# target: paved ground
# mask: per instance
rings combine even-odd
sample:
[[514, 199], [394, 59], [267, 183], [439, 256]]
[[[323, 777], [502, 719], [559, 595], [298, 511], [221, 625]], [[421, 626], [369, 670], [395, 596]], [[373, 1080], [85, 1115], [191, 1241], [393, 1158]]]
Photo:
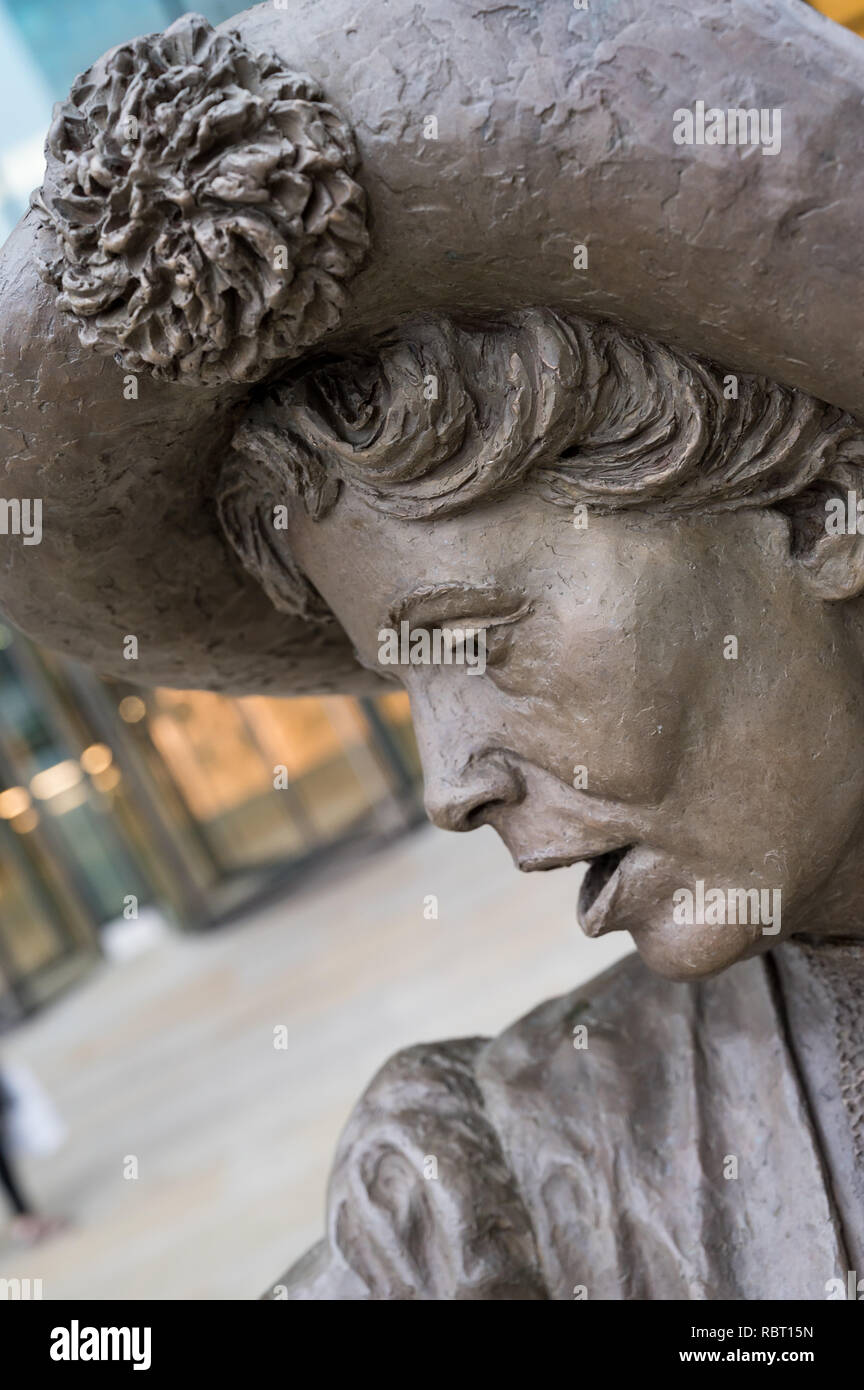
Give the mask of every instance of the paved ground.
[[[197, 938], [175, 936], [134, 961], [104, 966], [81, 987], [5, 1040], [4, 1054], [29, 1066], [50, 1091], [70, 1128], [69, 1141], [59, 1155], [27, 1163], [29, 1185], [47, 1208], [74, 1216], [74, 1230], [47, 1246], [21, 1254], [0, 1239], [0, 1277], [42, 1278], [44, 1297], [252, 1299], [323, 1231], [324, 1188], [332, 1150], [352, 1103], [378, 1066], [398, 1047], [422, 1040], [496, 1031], [540, 1001], [603, 969], [627, 947], [615, 937], [589, 943], [577, 929], [574, 907], [581, 870], [519, 876], [491, 829], [454, 837], [426, 827], [362, 864], [329, 872], [286, 900], [228, 928]], [[438, 895], [438, 920], [424, 919], [424, 898]], [[274, 1028], [287, 1029], [288, 1049], [274, 1048]], [[123, 1178], [127, 1157], [137, 1157], [138, 1179]]]

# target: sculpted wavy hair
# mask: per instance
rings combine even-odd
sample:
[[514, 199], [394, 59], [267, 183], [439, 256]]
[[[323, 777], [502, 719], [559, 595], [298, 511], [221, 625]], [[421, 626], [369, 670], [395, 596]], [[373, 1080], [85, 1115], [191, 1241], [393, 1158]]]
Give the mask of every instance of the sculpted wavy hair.
[[602, 511], [633, 508], [681, 512], [777, 506], [790, 516], [794, 546], [803, 547], [824, 523], [824, 495], [862, 482], [864, 431], [849, 415], [799, 391], [756, 376], [737, 374], [614, 327], [534, 308], [480, 328], [465, 328], [442, 316], [420, 318], [379, 342], [373, 350], [314, 366], [269, 387], [245, 412], [220, 480], [218, 503], [224, 529], [238, 556], [280, 610], [324, 621], [332, 615], [292, 561], [273, 524], [274, 510], [289, 492], [300, 496], [312, 517], [320, 518], [333, 507], [343, 486], [357, 489], [372, 507], [405, 520], [451, 515], [500, 497], [516, 487], [531, 487], [553, 504], [569, 508], [580, 501]]

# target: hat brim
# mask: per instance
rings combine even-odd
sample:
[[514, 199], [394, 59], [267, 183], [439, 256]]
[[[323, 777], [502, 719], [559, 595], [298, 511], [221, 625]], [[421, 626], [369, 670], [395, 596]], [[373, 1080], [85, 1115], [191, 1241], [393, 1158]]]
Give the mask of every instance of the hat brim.
[[[858, 169], [864, 138], [864, 43], [795, 0], [734, 0], [720, 12], [707, 0], [574, 8], [569, 0], [547, 0], [527, 13], [483, 12], [445, 0], [428, 0], [419, 19], [412, 0], [358, 9], [348, 0], [302, 0], [285, 10], [263, 5], [228, 22], [252, 49], [270, 49], [313, 76], [354, 128], [362, 161], [359, 176], [369, 202], [372, 254], [348, 287], [348, 309], [326, 342], [336, 350], [419, 311], [496, 313], [531, 304], [608, 319], [739, 370], [769, 375], [864, 417], [860, 296], [864, 256], [860, 235], [864, 201]], [[0, 538], [3, 608], [32, 637], [101, 671], [152, 683], [240, 692], [304, 693], [382, 688], [355, 660], [337, 624], [321, 629], [279, 613], [240, 567], [222, 536], [213, 501], [215, 481], [248, 386], [191, 387], [138, 376], [138, 399], [125, 399], [119, 363], [84, 347], [35, 265], [52, 238], [32, 212], [22, 220], [0, 257], [0, 424], [6, 497], [43, 498], [42, 544]], [[782, 108], [783, 151], [675, 146], [671, 115], [699, 99], [718, 107]], [[576, 244], [588, 246], [588, 269], [573, 268]], [[123, 657], [126, 635], [138, 637], [138, 661]], [[438, 119], [437, 140], [423, 136], [428, 116]]]
[[[364, 692], [381, 688], [372, 674], [358, 666], [340, 626], [316, 627], [277, 611], [236, 560], [225, 541], [212, 500], [214, 481], [229, 441], [240, 388], [213, 387], [195, 391], [137, 376], [138, 400], [124, 399], [122, 373], [114, 361], [81, 348], [76, 331], [56, 308], [56, 295], [36, 274], [35, 257], [44, 234], [30, 214], [15, 231], [4, 251], [1, 288], [0, 356], [3, 366], [3, 496], [43, 499], [42, 541], [33, 546], [14, 536], [1, 537], [3, 609], [12, 621], [34, 639], [103, 673], [145, 683], [246, 693]], [[137, 638], [137, 659], [129, 661], [127, 636]]]

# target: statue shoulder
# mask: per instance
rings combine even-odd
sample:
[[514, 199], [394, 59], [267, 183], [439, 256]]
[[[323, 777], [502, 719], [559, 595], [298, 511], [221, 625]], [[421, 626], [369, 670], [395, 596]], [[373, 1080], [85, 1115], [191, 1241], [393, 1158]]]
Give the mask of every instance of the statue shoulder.
[[531, 1227], [477, 1081], [476, 1066], [488, 1040], [471, 1038], [413, 1046], [396, 1054], [380, 1070], [356, 1106], [339, 1143], [328, 1189], [327, 1237], [304, 1256], [265, 1296], [275, 1300], [533, 1300], [546, 1298]]

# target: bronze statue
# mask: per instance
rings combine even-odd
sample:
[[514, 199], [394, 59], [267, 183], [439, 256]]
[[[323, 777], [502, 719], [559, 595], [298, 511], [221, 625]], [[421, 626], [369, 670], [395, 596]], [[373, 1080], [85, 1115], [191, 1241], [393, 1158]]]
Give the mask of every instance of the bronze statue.
[[[290, 1299], [826, 1299], [864, 1286], [864, 922], [860, 902], [864, 776], [864, 428], [860, 365], [861, 198], [853, 174], [863, 126], [864, 46], [794, 0], [544, 5], [484, 12], [454, 0], [372, 7], [300, 3], [257, 7], [216, 32], [196, 16], [109, 53], [78, 81], [51, 128], [45, 185], [4, 252], [2, 356], [6, 490], [45, 499], [42, 544], [3, 547], [3, 606], [28, 633], [107, 672], [124, 672], [123, 639], [137, 636], [140, 680], [234, 691], [383, 690], [396, 677], [410, 693], [431, 819], [458, 832], [492, 824], [524, 872], [589, 861], [578, 908], [588, 935], [629, 930], [639, 952], [587, 987], [541, 1005], [498, 1037], [416, 1046], [388, 1061], [354, 1111], [332, 1169], [326, 1237], [270, 1293]], [[447, 657], [382, 661], [382, 640], [396, 632], [448, 634]], [[452, 658], [454, 632], [481, 642], [482, 671]]]

